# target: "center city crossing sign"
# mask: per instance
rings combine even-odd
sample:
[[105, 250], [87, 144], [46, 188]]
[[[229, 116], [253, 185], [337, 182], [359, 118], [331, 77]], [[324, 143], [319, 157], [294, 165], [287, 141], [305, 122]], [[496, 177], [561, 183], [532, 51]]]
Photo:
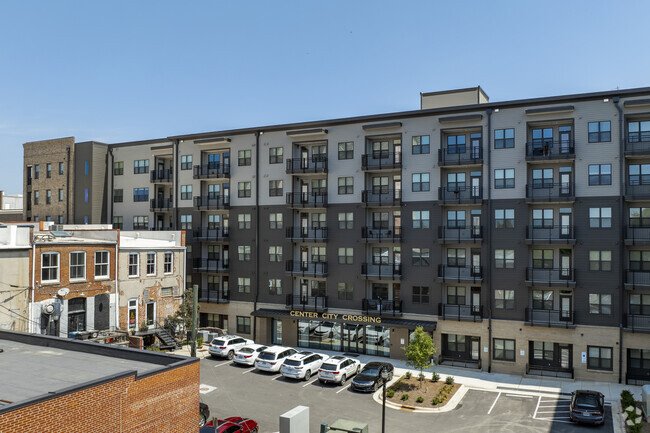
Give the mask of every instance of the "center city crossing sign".
[[345, 322], [362, 323], [381, 323], [381, 318], [377, 317], [358, 315], [342, 314], [328, 313], [310, 312], [291, 310], [289, 316], [297, 318], [332, 320], [340, 320]]

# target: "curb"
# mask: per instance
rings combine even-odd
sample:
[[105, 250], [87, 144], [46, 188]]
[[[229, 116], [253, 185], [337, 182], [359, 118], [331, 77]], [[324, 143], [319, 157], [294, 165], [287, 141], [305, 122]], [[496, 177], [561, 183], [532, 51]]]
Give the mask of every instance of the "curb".
[[[386, 407], [398, 410], [407, 410], [414, 413], [437, 413], [448, 412], [454, 410], [465, 395], [469, 388], [466, 386], [461, 384], [459, 388], [449, 401], [443, 406], [435, 408], [421, 408], [412, 406], [397, 404], [386, 400]], [[373, 395], [374, 400], [381, 405], [383, 402], [381, 396], [383, 390], [378, 390]], [[391, 381], [387, 386], [388, 387], [395, 381]]]

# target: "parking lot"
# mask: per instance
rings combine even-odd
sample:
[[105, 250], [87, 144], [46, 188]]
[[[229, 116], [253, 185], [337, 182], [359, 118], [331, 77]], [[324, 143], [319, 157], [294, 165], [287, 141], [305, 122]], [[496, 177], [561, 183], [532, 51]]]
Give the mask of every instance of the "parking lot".
[[[375, 402], [370, 394], [359, 394], [349, 389], [350, 379], [345, 386], [322, 384], [314, 377], [307, 381], [287, 380], [279, 374], [263, 373], [249, 367], [243, 367], [226, 360], [206, 358], [201, 361], [201, 383], [205, 388], [200, 399], [210, 406], [212, 417], [244, 416], [252, 418], [260, 424], [260, 433], [273, 433], [279, 431], [279, 415], [299, 405], [310, 406], [310, 430], [317, 433], [322, 422], [330, 424], [339, 419], [349, 419], [369, 423], [370, 432], [376, 433], [381, 432], [381, 406]], [[442, 413], [417, 413], [387, 408], [386, 417], [386, 432], [399, 433], [432, 431], [432, 422], [436, 426], [435, 430], [442, 432], [464, 432], [470, 429], [485, 432], [558, 432], [593, 431], [591, 427], [574, 425], [568, 421], [568, 396], [556, 396], [515, 392], [469, 389], [455, 410]], [[603, 433], [613, 433], [611, 407], [606, 406], [606, 425], [597, 429]]]

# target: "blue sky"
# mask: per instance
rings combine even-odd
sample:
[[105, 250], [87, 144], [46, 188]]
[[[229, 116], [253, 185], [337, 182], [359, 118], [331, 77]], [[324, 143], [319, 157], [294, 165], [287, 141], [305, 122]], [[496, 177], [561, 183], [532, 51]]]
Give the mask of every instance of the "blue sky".
[[0, 188], [9, 193], [22, 192], [22, 142], [75, 135], [78, 141], [91, 140], [114, 142], [164, 137], [177, 134], [417, 109], [420, 91], [433, 91], [481, 85], [493, 101], [650, 86], [650, 58], [648, 54], [650, 2], [636, 1], [394, 1], [189, 1], [0, 1], [0, 147], [4, 157], [0, 159]]

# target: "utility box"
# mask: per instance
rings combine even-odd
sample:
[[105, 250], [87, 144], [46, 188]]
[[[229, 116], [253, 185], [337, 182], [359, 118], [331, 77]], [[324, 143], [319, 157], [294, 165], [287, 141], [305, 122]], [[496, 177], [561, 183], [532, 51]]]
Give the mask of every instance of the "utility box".
[[368, 424], [354, 421], [339, 419], [330, 426], [330, 432], [353, 433], [368, 433]]
[[309, 407], [303, 406], [296, 406], [295, 408], [281, 415], [279, 420], [280, 428], [280, 433], [309, 433]]
[[644, 414], [646, 418], [650, 417], [650, 385], [644, 385], [641, 392], [642, 396], [642, 407]]

